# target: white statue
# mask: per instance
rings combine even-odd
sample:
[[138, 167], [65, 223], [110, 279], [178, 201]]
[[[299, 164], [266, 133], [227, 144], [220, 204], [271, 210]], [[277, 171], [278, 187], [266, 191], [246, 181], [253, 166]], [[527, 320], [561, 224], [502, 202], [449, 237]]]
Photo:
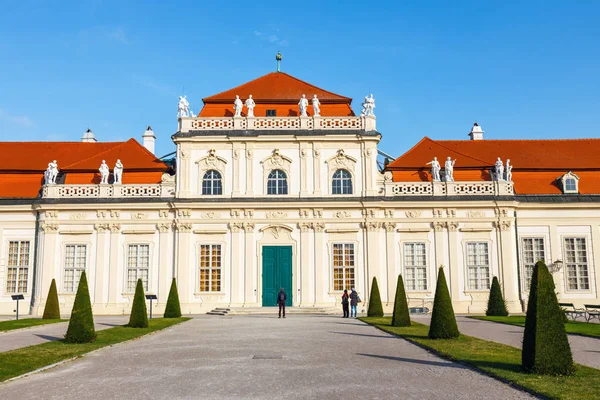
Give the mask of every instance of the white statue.
[[121, 159], [117, 159], [113, 172], [114, 178], [114, 184], [122, 184], [122, 179], [123, 169], [124, 167], [120, 160]]
[[433, 181], [438, 182], [440, 181], [440, 173], [441, 167], [438, 161], [437, 162], [437, 157], [434, 157], [434, 159], [426, 164], [427, 165], [431, 165], [431, 172]]
[[106, 160], [102, 160], [102, 163], [99, 169], [101, 180], [100, 184], [108, 184], [109, 172], [109, 168], [105, 161]]
[[506, 181], [511, 182], [512, 180], [512, 170], [513, 166], [511, 165], [510, 164], [510, 159], [507, 159], [506, 162]]
[[189, 103], [186, 98], [186, 96], [179, 96], [178, 111], [178, 118], [190, 116]]
[[44, 174], [45, 182], [45, 184], [56, 184], [56, 180], [58, 173], [58, 167], [57, 162], [58, 161], [54, 160], [52, 162], [48, 163], [48, 167]]
[[245, 104], [248, 110], [247, 116], [249, 117], [253, 117], [254, 116], [254, 112], [255, 102], [253, 99], [251, 94], [250, 94], [248, 99], [245, 102]]
[[362, 104], [363, 109], [361, 113], [362, 116], [375, 116], [374, 111], [375, 105], [375, 101], [372, 93], [370, 96], [367, 96]]
[[305, 95], [303, 94], [298, 104], [301, 116], [307, 116], [307, 114], [308, 100], [307, 100]]
[[243, 104], [238, 95], [236, 95], [236, 98], [234, 102], [234, 109], [235, 113], [234, 116], [236, 117], [240, 117], [242, 112]]
[[445, 181], [448, 182], [452, 182], [454, 181], [453, 172], [453, 168], [455, 164], [456, 160], [452, 160], [451, 157], [447, 157], [447, 159], [445, 163]]
[[315, 93], [312, 100], [313, 112], [314, 110], [314, 116], [320, 116], [320, 102]]
[[499, 156], [495, 164], [495, 179], [496, 181], [500, 181], [504, 180], [504, 166]]

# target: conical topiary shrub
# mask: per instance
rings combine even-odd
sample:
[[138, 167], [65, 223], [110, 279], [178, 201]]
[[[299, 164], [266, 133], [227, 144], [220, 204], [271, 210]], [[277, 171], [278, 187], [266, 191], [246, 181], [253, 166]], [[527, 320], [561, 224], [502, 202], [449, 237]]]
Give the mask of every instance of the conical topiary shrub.
[[181, 311], [176, 282], [176, 278], [173, 278], [169, 293], [167, 302], [164, 314], [164, 318], [177, 318], [181, 317]]
[[374, 277], [372, 283], [368, 308], [367, 315], [369, 317], [383, 317], [384, 313], [383, 312], [383, 308], [379, 291], [376, 277]]
[[95, 341], [96, 335], [94, 325], [92, 309], [90, 299], [87, 280], [85, 271], [83, 271], [81, 275], [71, 315], [67, 332], [65, 336], [65, 341], [68, 343], [87, 343]]
[[489, 297], [486, 313], [487, 316], [507, 316], [509, 315], [501, 290], [498, 279], [494, 275], [491, 287]]
[[402, 275], [399, 275], [398, 278], [395, 299], [394, 303], [393, 316], [391, 326], [400, 327], [410, 326], [411, 324], [409, 313], [408, 306]]
[[538, 261], [535, 266], [532, 277], [528, 303], [522, 350], [522, 367], [524, 371], [546, 375], [571, 375], [574, 371], [574, 367], [572, 355], [563, 320], [563, 312], [560, 307], [556, 296], [553, 278], [543, 261]]
[[440, 267], [437, 282], [430, 327], [428, 337], [435, 339], [443, 339], [458, 338], [460, 334], [457, 325], [447, 284], [446, 281], [443, 267]]
[[148, 328], [148, 320], [146, 304], [143, 285], [142, 280], [138, 279], [131, 312], [129, 321], [128, 326], [134, 328]]
[[60, 319], [60, 310], [55, 279], [52, 279], [51, 285], [48, 294], [47, 298], [42, 319]]

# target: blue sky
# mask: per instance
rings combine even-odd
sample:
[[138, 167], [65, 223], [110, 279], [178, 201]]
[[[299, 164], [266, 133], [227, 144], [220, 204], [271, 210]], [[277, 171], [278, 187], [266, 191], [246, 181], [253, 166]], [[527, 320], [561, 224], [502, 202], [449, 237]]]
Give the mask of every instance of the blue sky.
[[185, 92], [196, 113], [202, 106], [201, 98], [235, 86], [274, 70], [277, 49], [283, 53], [282, 70], [323, 88], [354, 98], [353, 107], [359, 111], [361, 99], [370, 92], [376, 97], [377, 128], [384, 135], [380, 148], [397, 157], [426, 135], [435, 139], [465, 139], [474, 120], [482, 125], [488, 139], [598, 137], [600, 101], [600, 2], [594, 1], [345, 1], [295, 2], [193, 1], [162, 2], [88, 1], [0, 1], [0, 140], [51, 141], [77, 141], [89, 126], [101, 141], [138, 139], [149, 124], [158, 136], [157, 155], [175, 150], [170, 137], [176, 130], [177, 96]]

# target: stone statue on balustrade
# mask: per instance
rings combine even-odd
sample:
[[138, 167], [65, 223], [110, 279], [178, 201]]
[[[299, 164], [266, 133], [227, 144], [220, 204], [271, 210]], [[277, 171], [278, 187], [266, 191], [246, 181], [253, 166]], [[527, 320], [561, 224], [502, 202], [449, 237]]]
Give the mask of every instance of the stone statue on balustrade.
[[498, 157], [494, 168], [494, 180], [499, 181], [503, 181], [504, 179], [504, 166], [500, 158], [501, 157]]
[[441, 166], [437, 159], [437, 157], [434, 157], [434, 159], [426, 164], [427, 165], [431, 165], [431, 172], [432, 178], [434, 182], [438, 182], [441, 180], [440, 177]]
[[456, 160], [452, 160], [451, 157], [447, 157], [447, 159], [445, 163], [445, 181], [448, 182], [453, 182], [454, 180], [453, 174], [453, 170]]
[[510, 163], [510, 159], [507, 159], [506, 162], [506, 180], [507, 182], [511, 182], [512, 180], [512, 169], [513, 167]]
[[312, 103], [314, 115], [315, 116], [320, 116], [320, 102], [315, 93], [312, 100]]
[[101, 165], [99, 169], [101, 179], [100, 184], [108, 184], [109, 172], [110, 174], [109, 168], [104, 159], [102, 161]]
[[243, 104], [240, 98], [239, 99], [239, 95], [236, 95], [236, 98], [234, 102], [234, 108], [235, 114], [234, 112], [234, 117], [240, 117], [242, 112]]
[[187, 117], [191, 115], [193, 116], [190, 111], [189, 107], [190, 107], [189, 103], [186, 98], [186, 96], [179, 96], [178, 110], [178, 114], [177, 117], [179, 118], [183, 117]]
[[308, 100], [307, 101], [306, 97], [304, 93], [298, 104], [300, 113], [301, 116], [305, 116], [306, 118], [307, 114]]
[[120, 160], [121, 159], [117, 159], [113, 172], [114, 178], [114, 184], [122, 184], [122, 180], [123, 170], [124, 167]]
[[254, 112], [255, 102], [253, 99], [251, 94], [250, 94], [248, 99], [245, 102], [245, 104], [248, 110], [247, 115], [249, 117], [254, 117]]
[[366, 96], [364, 101], [362, 104], [363, 109], [362, 110], [361, 115], [364, 116], [375, 116], [374, 111], [375, 105], [375, 101], [372, 93], [370, 96]]
[[48, 167], [44, 174], [44, 180], [45, 184], [56, 184], [56, 180], [58, 173], [58, 165], [56, 160], [51, 161], [53, 162], [48, 163]]

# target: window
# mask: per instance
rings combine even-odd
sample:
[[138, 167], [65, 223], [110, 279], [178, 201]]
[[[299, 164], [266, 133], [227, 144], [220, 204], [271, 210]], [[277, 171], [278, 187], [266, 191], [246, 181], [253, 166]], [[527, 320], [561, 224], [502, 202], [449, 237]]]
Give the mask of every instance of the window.
[[572, 172], [570, 171], [556, 179], [560, 181], [563, 193], [568, 194], [576, 194], [579, 192], [578, 185], [580, 177]]
[[352, 178], [350, 172], [344, 169], [339, 169], [334, 172], [332, 180], [332, 194], [352, 194]]
[[569, 178], [565, 180], [565, 191], [570, 192], [577, 192], [577, 181], [573, 178]]
[[276, 110], [272, 109], [267, 109], [266, 112], [266, 116], [269, 117], [276, 117]]
[[127, 278], [127, 292], [135, 292], [138, 279], [142, 279], [145, 292], [148, 290], [148, 280], [150, 259], [149, 256], [149, 245], [138, 244], [128, 246]]
[[202, 195], [222, 195], [222, 184], [221, 175], [218, 171], [214, 170], [208, 170], [204, 175], [202, 185]]
[[199, 289], [203, 292], [217, 292], [221, 290], [221, 245], [201, 245], [200, 252], [200, 280]]
[[586, 238], [565, 238], [564, 241], [565, 261], [567, 276], [567, 286], [569, 290], [589, 290], [589, 284]]
[[482, 290], [490, 288], [489, 269], [489, 260], [488, 243], [484, 242], [470, 242], [466, 244], [467, 248], [467, 259], [468, 281], [469, 290]]
[[65, 249], [64, 266], [64, 275], [63, 290], [66, 292], [76, 292], [80, 281], [81, 274], [86, 268], [86, 254], [87, 250], [86, 245], [80, 245], [76, 244], [74, 245], [66, 245]]
[[267, 183], [267, 194], [272, 195], [284, 195], [288, 194], [287, 177], [284, 171], [280, 170], [272, 170], [268, 176]]
[[426, 255], [426, 243], [404, 243], [404, 264], [407, 290], [427, 290], [427, 283], [426, 272], [427, 268]]
[[524, 273], [524, 291], [529, 291], [534, 267], [537, 262], [541, 260], [545, 260], [544, 238], [522, 238], [522, 253]]
[[351, 289], [355, 284], [355, 273], [354, 269], [355, 265], [354, 248], [354, 244], [343, 244], [333, 244], [333, 273], [334, 291], [342, 291], [346, 289]]
[[7, 284], [6, 291], [9, 293], [26, 293], [28, 284], [28, 274], [30, 251], [30, 241], [9, 241], [8, 264]]

